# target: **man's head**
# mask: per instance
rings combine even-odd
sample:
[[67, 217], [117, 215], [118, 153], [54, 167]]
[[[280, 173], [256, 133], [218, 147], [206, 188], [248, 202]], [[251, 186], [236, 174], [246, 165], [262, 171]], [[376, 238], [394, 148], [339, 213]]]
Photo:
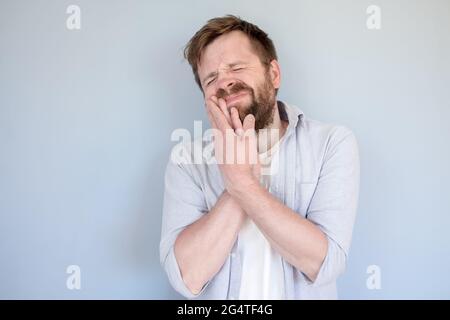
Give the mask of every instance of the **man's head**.
[[280, 83], [280, 69], [278, 64], [276, 51], [272, 41], [267, 34], [256, 26], [237, 17], [229, 16], [211, 19], [194, 35], [185, 48], [184, 54], [191, 66], [197, 83], [202, 91], [206, 102], [213, 96], [225, 99], [228, 108], [236, 107], [242, 121], [246, 115], [252, 113], [255, 117], [255, 129], [259, 130], [266, 127], [272, 123], [274, 107], [276, 106], [276, 96]]

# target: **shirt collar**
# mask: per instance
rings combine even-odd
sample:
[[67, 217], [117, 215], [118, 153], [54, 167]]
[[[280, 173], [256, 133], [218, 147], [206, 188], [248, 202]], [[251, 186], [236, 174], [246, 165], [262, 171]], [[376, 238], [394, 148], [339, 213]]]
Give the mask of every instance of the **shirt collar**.
[[304, 114], [302, 110], [301, 110], [297, 107], [293, 105], [289, 105], [284, 102], [280, 101], [277, 101], [278, 108], [280, 116], [280, 119], [283, 120], [288, 121], [288, 127], [285, 134], [287, 136], [291, 134], [295, 129], [299, 123], [299, 119], [304, 116]]

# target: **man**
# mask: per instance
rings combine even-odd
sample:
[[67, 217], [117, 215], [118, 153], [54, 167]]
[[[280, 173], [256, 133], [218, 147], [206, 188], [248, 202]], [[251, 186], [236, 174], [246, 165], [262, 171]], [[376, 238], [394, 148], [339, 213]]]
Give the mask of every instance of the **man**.
[[[191, 39], [185, 49], [185, 56], [192, 67], [195, 79], [203, 94], [206, 108], [214, 133], [214, 141], [197, 141], [177, 145], [174, 150], [185, 157], [170, 160], [166, 170], [162, 233], [160, 248], [161, 263], [173, 287], [186, 298], [214, 299], [337, 299], [336, 279], [345, 269], [356, 211], [359, 188], [359, 159], [357, 143], [354, 134], [345, 127], [326, 124], [306, 118], [301, 110], [275, 99], [282, 79], [275, 48], [267, 34], [256, 26], [235, 16], [226, 16], [209, 20]], [[195, 143], [207, 148], [213, 143], [214, 155], [198, 163], [191, 161]], [[266, 165], [267, 172], [263, 172], [262, 162]], [[238, 157], [227, 157], [234, 153]]]

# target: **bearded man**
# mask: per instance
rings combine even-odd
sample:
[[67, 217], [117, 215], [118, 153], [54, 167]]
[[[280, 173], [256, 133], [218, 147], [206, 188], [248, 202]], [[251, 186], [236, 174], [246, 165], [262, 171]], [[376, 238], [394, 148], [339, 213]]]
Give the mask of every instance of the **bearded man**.
[[[281, 80], [281, 71], [273, 41], [259, 27], [238, 17], [230, 15], [209, 20], [190, 40], [185, 49], [185, 56], [192, 68], [195, 80], [203, 94], [206, 109], [214, 134], [213, 141], [198, 140], [177, 145], [176, 149], [183, 149], [186, 159], [171, 159], [166, 168], [160, 255], [161, 263], [174, 289], [189, 299], [337, 299], [336, 279], [345, 270], [358, 203], [360, 166], [357, 141], [353, 132], [344, 126], [328, 124], [307, 118], [299, 108], [276, 99]], [[213, 146], [214, 153], [199, 163], [191, 163], [193, 146], [196, 142], [204, 147]]]

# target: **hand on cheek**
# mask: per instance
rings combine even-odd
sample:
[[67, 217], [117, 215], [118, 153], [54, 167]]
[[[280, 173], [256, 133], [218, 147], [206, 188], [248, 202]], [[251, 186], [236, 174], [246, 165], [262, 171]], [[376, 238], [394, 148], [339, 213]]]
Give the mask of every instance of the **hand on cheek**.
[[[217, 96], [213, 95], [208, 100], [212, 108], [212, 106], [214, 106], [220, 109], [225, 117], [230, 127], [231, 127], [235, 130], [238, 128], [237, 123], [232, 119], [230, 109], [227, 107], [225, 99], [221, 98], [217, 98]], [[242, 125], [239, 120], [240, 126], [241, 127], [243, 126]]]
[[223, 99], [217, 99], [211, 98], [207, 105], [208, 115], [215, 131], [214, 140], [215, 155], [224, 178], [225, 186], [229, 192], [236, 190], [244, 190], [249, 185], [259, 180], [260, 170], [257, 148], [257, 140], [255, 130], [255, 118], [252, 114], [247, 115], [242, 124], [237, 108], [231, 108], [231, 112], [228, 111], [226, 103]]

